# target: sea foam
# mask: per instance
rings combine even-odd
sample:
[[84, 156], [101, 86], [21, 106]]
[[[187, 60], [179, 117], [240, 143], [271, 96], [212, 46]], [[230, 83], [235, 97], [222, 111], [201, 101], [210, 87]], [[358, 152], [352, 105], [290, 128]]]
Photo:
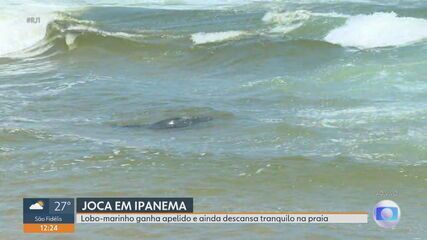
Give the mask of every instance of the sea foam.
[[191, 35], [191, 38], [194, 43], [194, 44], [198, 45], [210, 43], [221, 42], [239, 38], [240, 37], [249, 33], [242, 31], [226, 31], [224, 32], [214, 32], [208, 33], [202, 32], [196, 33]]
[[381, 47], [402, 46], [421, 41], [427, 37], [427, 20], [418, 18], [408, 17], [398, 17], [396, 13], [393, 12], [389, 13], [375, 13], [371, 15], [360, 15], [349, 17], [344, 25], [329, 32], [325, 38], [325, 40], [331, 43], [338, 44], [347, 47], [354, 47], [362, 49], [365, 49]]
[[262, 20], [267, 23], [292, 24], [293, 24], [300, 21], [309, 19], [311, 14], [309, 11], [303, 10], [296, 10], [298, 11], [286, 12], [268, 12], [263, 16]]
[[263, 16], [262, 21], [268, 24], [274, 24], [274, 27], [270, 29], [270, 32], [275, 33], [287, 33], [292, 31], [302, 26], [306, 20], [310, 18], [311, 14], [309, 11], [303, 10], [296, 10], [298, 11], [286, 12], [268, 12]]

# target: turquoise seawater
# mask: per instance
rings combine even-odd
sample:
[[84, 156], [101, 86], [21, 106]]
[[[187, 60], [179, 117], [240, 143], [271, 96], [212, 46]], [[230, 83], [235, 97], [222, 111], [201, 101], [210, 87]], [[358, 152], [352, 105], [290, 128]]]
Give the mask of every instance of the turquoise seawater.
[[[425, 216], [427, 200], [427, 1], [212, 1], [130, 1], [5, 1], [0, 2], [0, 190], [0, 239], [211, 239], [425, 239], [427, 235]], [[366, 211], [370, 213], [378, 201], [390, 198], [399, 204], [402, 211], [401, 221], [395, 230], [380, 229], [370, 217], [368, 224], [284, 225], [279, 224], [181, 225], [77, 225], [76, 234], [60, 236], [24, 235], [22, 231], [22, 197], [88, 197], [194, 197], [196, 211]], [[208, 116], [213, 120], [179, 129], [151, 129], [147, 126], [164, 118]]]

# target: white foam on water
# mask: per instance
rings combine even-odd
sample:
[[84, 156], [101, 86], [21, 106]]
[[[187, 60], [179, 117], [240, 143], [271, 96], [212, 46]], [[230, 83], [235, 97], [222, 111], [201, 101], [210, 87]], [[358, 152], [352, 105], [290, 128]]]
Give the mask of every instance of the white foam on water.
[[331, 12], [327, 13], [309, 13], [313, 16], [325, 17], [336, 18], [347, 18], [351, 17], [351, 15], [343, 14], [334, 12]]
[[202, 32], [196, 33], [191, 35], [191, 38], [195, 45], [198, 45], [210, 43], [221, 42], [230, 40], [237, 39], [244, 35], [247, 35], [248, 33], [244, 31], [226, 31], [224, 32], [214, 32], [208, 33]]
[[103, 36], [109, 36], [126, 39], [130, 40], [135, 39], [141, 38], [144, 36], [141, 34], [135, 34], [123, 32], [112, 32], [101, 30], [95, 27], [78, 24], [79, 25], [76, 25], [70, 26], [66, 28], [66, 31], [71, 31], [65, 35], [65, 41], [69, 49], [70, 50], [75, 49], [77, 46], [75, 41], [79, 36], [82, 33], [86, 32], [90, 32], [102, 35]]
[[380, 12], [369, 15], [360, 15], [349, 17], [344, 25], [329, 32], [325, 38], [325, 40], [331, 43], [338, 44], [347, 47], [354, 47], [364, 49], [383, 47], [401, 46], [415, 43], [427, 38], [427, 20], [425, 19], [409, 17], [399, 17], [395, 12], [387, 13]]
[[274, 24], [274, 28], [273, 26], [270, 30], [270, 32], [275, 33], [282, 33], [284, 34], [292, 31], [301, 27], [304, 23], [304, 21], [308, 20], [310, 18], [310, 14], [308, 11], [302, 10], [297, 10], [299, 11], [291, 12], [281, 12], [283, 13], [275, 12], [267, 12], [262, 19], [263, 22], [270, 24]]
[[67, 33], [65, 37], [65, 41], [70, 50], [74, 49], [76, 47], [75, 45], [75, 41], [78, 36], [77, 34]]
[[129, 39], [132, 38], [139, 38], [144, 36], [141, 34], [137, 34], [122, 32], [111, 32], [99, 29], [94, 27], [82, 25], [74, 25], [72, 26], [71, 26], [66, 29], [67, 31], [86, 32], [91, 32], [99, 34], [105, 36], [109, 36], [125, 38]]
[[298, 24], [284, 25], [279, 25], [272, 28], [270, 30], [271, 33], [281, 33], [285, 34], [290, 32], [299, 28], [304, 24], [302, 23], [296, 23]]
[[290, 32], [299, 28], [304, 25], [304, 23], [312, 17], [318, 17], [341, 18], [346, 18], [350, 15], [341, 14], [333, 12], [329, 13], [318, 13], [312, 12], [305, 10], [295, 10], [297, 11], [278, 12], [274, 11], [268, 12], [263, 16], [262, 21], [267, 24], [271, 24], [274, 26], [270, 30], [271, 33], [282, 33], [284, 34]]
[[293, 24], [298, 23], [301, 21], [308, 20], [312, 14], [308, 11], [304, 10], [296, 10], [298, 11], [282, 12], [268, 12], [263, 16], [262, 20], [266, 23], [287, 24]]
[[270, 29], [270, 33], [281, 33], [285, 34], [301, 27], [304, 23], [304, 22], [310, 18], [311, 14], [309, 11], [303, 10], [296, 10], [298, 11], [286, 12], [268, 12], [263, 16], [262, 21], [267, 24], [272, 24], [275, 26]]

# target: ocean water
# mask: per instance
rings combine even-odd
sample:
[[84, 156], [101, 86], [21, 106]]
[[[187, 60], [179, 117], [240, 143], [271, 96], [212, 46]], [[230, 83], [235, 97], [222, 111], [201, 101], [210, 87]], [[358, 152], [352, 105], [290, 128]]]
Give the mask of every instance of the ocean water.
[[[210, 239], [425, 239], [427, 235], [425, 216], [427, 202], [427, 2], [414, 0], [390, 1], [336, 1], [330, 0], [248, 1], [202, 0], [172, 1], [151, 0], [49, 1], [4, 1], [0, 2], [0, 190], [0, 239], [137, 239]], [[80, 197], [143, 197], [182, 196], [195, 197], [195, 211], [371, 211], [377, 201], [390, 198], [398, 203], [402, 211], [401, 221], [395, 230], [380, 229], [370, 218], [368, 224], [352, 225], [240, 225], [119, 225], [76, 225], [76, 234], [60, 236], [24, 235], [22, 231], [22, 197]], [[167, 118], [209, 115], [214, 120], [181, 129], [148, 129], [147, 125]], [[383, 197], [378, 193], [394, 193]]]

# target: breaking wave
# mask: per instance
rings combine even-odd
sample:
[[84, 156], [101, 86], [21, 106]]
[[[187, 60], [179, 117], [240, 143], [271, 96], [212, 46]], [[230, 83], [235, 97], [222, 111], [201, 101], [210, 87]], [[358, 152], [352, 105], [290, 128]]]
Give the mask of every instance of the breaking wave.
[[274, 27], [269, 31], [276, 33], [286, 33], [294, 30], [300, 27], [304, 24], [304, 22], [310, 18], [311, 14], [309, 11], [303, 10], [296, 10], [298, 11], [288, 12], [267, 12], [262, 19], [264, 23], [270, 24], [274, 24]]
[[209, 43], [220, 42], [237, 39], [245, 35], [248, 35], [248, 33], [243, 31], [226, 31], [224, 32], [216, 32], [206, 33], [202, 32], [196, 33], [191, 35], [191, 38], [195, 45], [205, 44]]
[[[239, 28], [242, 30], [223, 30], [219, 28], [213, 28], [209, 32], [211, 22], [204, 22], [208, 26], [197, 30], [183, 31], [170, 28], [145, 30], [143, 25], [138, 22], [132, 22], [133, 28], [110, 30], [105, 30], [102, 20], [86, 20], [67, 13], [70, 9], [58, 7], [45, 7], [39, 6], [28, 8], [7, 8], [0, 10], [0, 31], [8, 34], [0, 34], [0, 58], [23, 58], [42, 54], [49, 51], [54, 52], [66, 52], [87, 44], [103, 48], [126, 50], [133, 53], [137, 49], [155, 48], [160, 45], [164, 49], [186, 46], [212, 44], [245, 39], [249, 36], [259, 41], [270, 41], [265, 36], [277, 36], [277, 33], [283, 34], [292, 33], [287, 36], [285, 40], [310, 41], [322, 41], [347, 47], [354, 47], [362, 49], [396, 46], [403, 46], [421, 41], [427, 37], [427, 19], [397, 16], [395, 12], [387, 13], [380, 12], [369, 15], [359, 15], [353, 16], [334, 12], [324, 13], [313, 12], [306, 10], [284, 11], [267, 11], [260, 17], [254, 19], [257, 23]], [[182, 11], [168, 10], [161, 11], [169, 11], [168, 15], [178, 14], [182, 15]], [[335, 27], [343, 21], [345, 21], [341, 27]], [[147, 17], [156, 15], [149, 15], [154, 12], [148, 12]], [[300, 28], [302, 31], [292, 32]], [[141, 17], [145, 12], [141, 10]], [[194, 13], [188, 11], [189, 16]]]
[[402, 46], [421, 41], [427, 37], [427, 20], [418, 18], [408, 17], [399, 17], [396, 13], [393, 12], [389, 13], [376, 13], [369, 15], [359, 15], [350, 17], [343, 26], [336, 28], [329, 32], [325, 38], [325, 40], [331, 43], [338, 44], [347, 47], [354, 47], [363, 49], [383, 47]]

